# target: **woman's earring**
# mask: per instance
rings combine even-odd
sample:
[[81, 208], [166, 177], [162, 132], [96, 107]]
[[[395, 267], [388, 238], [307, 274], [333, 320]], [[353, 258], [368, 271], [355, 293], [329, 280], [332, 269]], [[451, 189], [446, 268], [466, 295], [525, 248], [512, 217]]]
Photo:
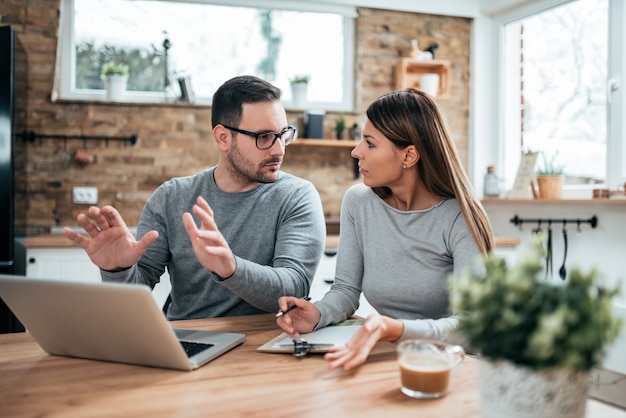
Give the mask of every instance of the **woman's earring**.
[[407, 167], [406, 164], [403, 164], [402, 167], [404, 169], [408, 168]]

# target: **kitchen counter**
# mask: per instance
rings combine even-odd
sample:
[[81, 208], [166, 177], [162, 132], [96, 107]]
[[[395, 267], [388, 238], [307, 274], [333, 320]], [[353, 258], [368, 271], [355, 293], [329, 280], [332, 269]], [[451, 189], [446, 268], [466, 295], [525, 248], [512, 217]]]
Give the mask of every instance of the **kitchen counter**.
[[[521, 241], [519, 238], [511, 237], [495, 237], [495, 243], [497, 248], [514, 248], [518, 246]], [[336, 249], [339, 244], [339, 235], [328, 235], [326, 241], [326, 249]]]
[[[80, 248], [63, 234], [63, 227], [52, 227], [50, 233], [31, 237], [25, 238], [24, 243], [26, 248], [72, 248], [70, 247]], [[69, 227], [74, 231], [82, 235], [87, 236], [86, 233], [82, 227]], [[128, 227], [131, 233], [136, 234], [136, 227]]]
[[[37, 236], [26, 238], [25, 243], [26, 248], [55, 248], [78, 247], [62, 233], [50, 233]], [[338, 248], [339, 236], [337, 235], [327, 235], [326, 247], [334, 249]]]
[[[26, 248], [48, 248], [71, 247], [77, 247], [74, 243], [67, 238], [61, 233], [52, 233], [26, 238], [25, 243]], [[496, 247], [501, 248], [513, 248], [520, 244], [520, 239], [512, 237], [495, 237]], [[339, 235], [327, 235], [326, 246], [327, 249], [337, 249], [339, 242]]]
[[494, 237], [496, 248], [513, 248], [517, 247], [520, 243], [522, 241], [518, 238], [512, 237], [503, 237], [498, 236]]
[[58, 248], [73, 247], [80, 248], [70, 240], [62, 233], [51, 233], [27, 238], [24, 241], [26, 248]]

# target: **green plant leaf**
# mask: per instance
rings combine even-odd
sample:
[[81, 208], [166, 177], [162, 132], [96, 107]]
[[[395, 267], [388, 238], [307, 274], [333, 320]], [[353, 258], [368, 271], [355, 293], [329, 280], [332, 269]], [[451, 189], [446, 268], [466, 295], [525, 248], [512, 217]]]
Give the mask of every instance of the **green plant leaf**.
[[451, 309], [460, 317], [457, 332], [467, 343], [467, 348], [493, 360], [504, 359], [536, 369], [558, 367], [576, 370], [589, 370], [601, 362], [608, 344], [616, 339], [623, 325], [622, 320], [614, 315], [612, 309], [612, 299], [619, 294], [619, 286], [612, 289], [597, 284], [599, 273], [595, 270], [585, 273], [574, 267], [567, 282], [553, 283], [544, 279], [544, 260], [543, 237], [539, 235], [533, 239], [531, 251], [521, 257], [516, 265], [509, 267], [504, 259], [491, 253], [483, 259], [485, 270], [481, 273], [465, 271], [460, 278], [450, 280]]
[[126, 77], [130, 76], [129, 75], [129, 66], [125, 64], [118, 64], [112, 61], [111, 61], [104, 64], [102, 71], [102, 78], [104, 79], [110, 75], [118, 75]]

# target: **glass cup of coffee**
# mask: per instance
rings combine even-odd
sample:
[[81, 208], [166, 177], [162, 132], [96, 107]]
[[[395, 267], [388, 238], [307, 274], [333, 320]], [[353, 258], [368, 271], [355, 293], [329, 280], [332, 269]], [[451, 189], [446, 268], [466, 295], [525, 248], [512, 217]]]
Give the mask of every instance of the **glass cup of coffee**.
[[401, 391], [408, 396], [415, 398], [426, 399], [439, 398], [447, 393], [451, 372], [462, 363], [465, 353], [461, 346], [448, 344], [442, 342], [422, 340], [409, 340], [399, 343], [397, 349], [401, 380]]

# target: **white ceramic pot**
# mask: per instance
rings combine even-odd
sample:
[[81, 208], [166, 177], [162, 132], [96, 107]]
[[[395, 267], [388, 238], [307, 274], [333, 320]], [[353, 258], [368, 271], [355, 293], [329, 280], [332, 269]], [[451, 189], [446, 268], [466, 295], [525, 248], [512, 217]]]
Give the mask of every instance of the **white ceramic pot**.
[[571, 371], [555, 368], [537, 371], [505, 361], [492, 362], [482, 358], [479, 364], [479, 382], [482, 414], [483, 418], [584, 418], [590, 379], [589, 372]]
[[122, 76], [118, 75], [107, 75], [105, 86], [106, 90], [107, 100], [112, 101], [121, 101], [123, 97], [126, 90], [127, 81], [127, 77]]
[[291, 85], [293, 104], [297, 107], [302, 107], [306, 104], [307, 100], [308, 84], [306, 83], [296, 83]]
[[420, 89], [434, 97], [436, 97], [438, 93], [439, 87], [439, 82], [440, 78], [438, 74], [432, 73], [429, 73], [420, 75]]

